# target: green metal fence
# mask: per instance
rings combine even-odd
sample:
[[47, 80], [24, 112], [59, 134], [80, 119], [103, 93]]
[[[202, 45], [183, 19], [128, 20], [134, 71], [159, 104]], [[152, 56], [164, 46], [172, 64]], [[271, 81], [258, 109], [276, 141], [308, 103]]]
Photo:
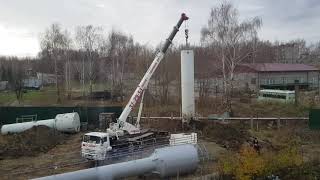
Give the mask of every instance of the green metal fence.
[[25, 115], [36, 115], [37, 119], [37, 120], [52, 119], [58, 114], [64, 113], [77, 112], [79, 113], [81, 123], [82, 122], [88, 122], [88, 124], [98, 125], [99, 114], [103, 112], [107, 112], [109, 113], [114, 112], [116, 115], [116, 117], [119, 117], [122, 111], [122, 107], [118, 106], [113, 106], [111, 107], [0, 107], [0, 125], [7, 124], [16, 123], [16, 118], [18, 118]]
[[315, 130], [320, 129], [320, 109], [312, 109], [309, 114], [309, 127], [310, 129], [314, 129]]

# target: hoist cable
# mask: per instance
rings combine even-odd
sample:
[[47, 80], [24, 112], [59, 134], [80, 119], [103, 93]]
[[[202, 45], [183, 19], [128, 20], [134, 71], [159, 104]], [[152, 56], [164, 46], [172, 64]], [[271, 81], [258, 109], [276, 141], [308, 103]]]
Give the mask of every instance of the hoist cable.
[[185, 33], [186, 47], [190, 46], [188, 45], [189, 31], [187, 21], [185, 21]]

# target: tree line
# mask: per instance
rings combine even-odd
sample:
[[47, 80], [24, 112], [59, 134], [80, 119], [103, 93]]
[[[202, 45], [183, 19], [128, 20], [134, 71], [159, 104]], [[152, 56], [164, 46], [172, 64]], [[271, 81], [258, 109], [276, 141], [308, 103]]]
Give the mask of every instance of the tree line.
[[[55, 22], [41, 34], [40, 41], [41, 50], [36, 58], [0, 57], [0, 81], [8, 81], [17, 93], [17, 98], [21, 97], [19, 84], [26, 75], [26, 70], [31, 69], [37, 72], [55, 74], [55, 87], [57, 95], [57, 102], [61, 102], [61, 97], [65, 96], [71, 99], [74, 82], [78, 84], [83, 95], [92, 94], [96, 83], [106, 83], [106, 89], [110, 90], [112, 94], [119, 94], [124, 102], [123, 95], [131, 94], [136, 85], [129, 84], [134, 80], [139, 81], [142, 77], [151, 63], [158, 49], [136, 42], [133, 36], [114, 29], [107, 33], [102, 27], [90, 25], [79, 26], [72, 32]], [[256, 63], [279, 62], [279, 50], [282, 44], [297, 44], [305, 54], [316, 56], [320, 54], [320, 42], [307, 46], [303, 39], [299, 39], [288, 42], [272, 42], [259, 39], [258, 32], [262, 27], [262, 18], [254, 17], [240, 21], [240, 15], [237, 9], [230, 2], [226, 1], [210, 9], [208, 21], [201, 30], [201, 39], [199, 44], [187, 47], [195, 51], [195, 75], [199, 89], [199, 101], [204, 102], [209, 94], [210, 83], [209, 78], [222, 78], [223, 92], [227, 109], [231, 108], [230, 94], [233, 88], [233, 82], [235, 75], [235, 68], [241, 63]], [[170, 101], [170, 87], [172, 83], [180, 81], [180, 50], [187, 48], [183, 45], [172, 46], [152, 78], [153, 93], [155, 98], [164, 105]], [[180, 90], [178, 82], [175, 89]]]

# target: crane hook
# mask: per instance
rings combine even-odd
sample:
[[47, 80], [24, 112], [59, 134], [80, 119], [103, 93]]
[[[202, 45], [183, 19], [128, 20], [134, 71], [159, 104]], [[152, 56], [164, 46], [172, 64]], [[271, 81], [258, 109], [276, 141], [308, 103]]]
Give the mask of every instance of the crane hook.
[[187, 26], [187, 21], [185, 21], [185, 34], [186, 46], [187, 48], [189, 46], [188, 42], [189, 34], [189, 30]]

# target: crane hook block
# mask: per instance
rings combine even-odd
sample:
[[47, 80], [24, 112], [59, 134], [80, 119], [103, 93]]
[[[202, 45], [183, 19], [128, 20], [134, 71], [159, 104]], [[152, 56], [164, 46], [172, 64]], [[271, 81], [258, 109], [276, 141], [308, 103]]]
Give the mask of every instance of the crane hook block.
[[190, 18], [188, 17], [187, 17], [185, 13], [182, 13], [181, 16], [183, 20], [188, 20]]

